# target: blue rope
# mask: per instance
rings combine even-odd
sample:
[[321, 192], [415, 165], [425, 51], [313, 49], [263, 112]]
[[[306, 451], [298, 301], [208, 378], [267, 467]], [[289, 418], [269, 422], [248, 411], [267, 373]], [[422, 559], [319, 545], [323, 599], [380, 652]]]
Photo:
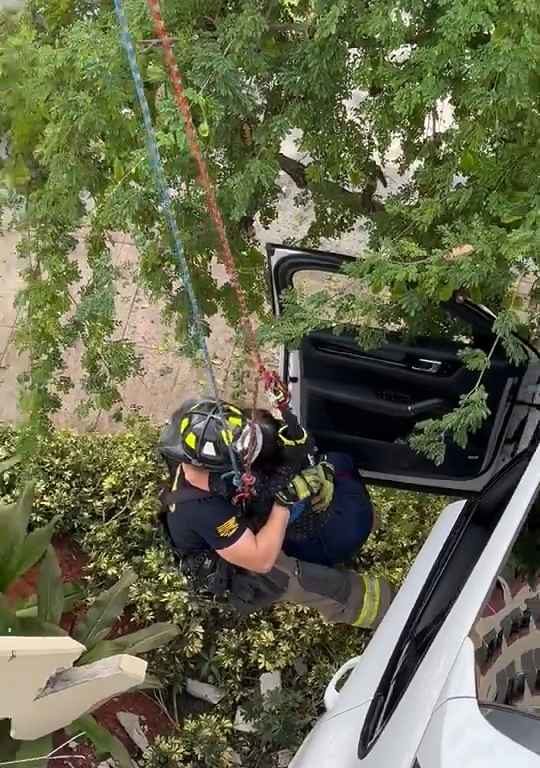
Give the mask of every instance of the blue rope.
[[[122, 5], [122, 0], [114, 0], [115, 11], [119, 24], [122, 44], [126, 52], [136, 93], [142, 113], [148, 154], [156, 185], [161, 201], [161, 206], [171, 234], [173, 253], [178, 264], [182, 281], [188, 296], [192, 311], [196, 335], [203, 355], [208, 383], [212, 395], [218, 406], [218, 411], [225, 429], [229, 429], [224, 420], [217, 384], [205, 335], [200, 307], [192, 283], [189, 266], [186, 259], [179, 229], [177, 224], [160, 154], [135, 50], [126, 15]], [[229, 444], [228, 448], [234, 473], [236, 486], [240, 484], [241, 471], [234, 451]]]

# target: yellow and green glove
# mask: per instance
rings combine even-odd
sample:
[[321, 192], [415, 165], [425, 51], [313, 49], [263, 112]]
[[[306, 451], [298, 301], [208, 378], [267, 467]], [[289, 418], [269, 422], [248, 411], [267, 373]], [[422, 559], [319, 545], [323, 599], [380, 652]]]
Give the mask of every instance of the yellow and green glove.
[[286, 486], [277, 493], [274, 500], [279, 504], [289, 509], [290, 514], [289, 523], [296, 522], [306, 509], [306, 502], [311, 498], [312, 492], [310, 487], [304, 478], [299, 474], [293, 477]]
[[[291, 509], [295, 505], [295, 512], [300, 511], [300, 506], [296, 507], [297, 503], [310, 501], [312, 509], [317, 513], [325, 511], [331, 503], [334, 495], [334, 484], [335, 472], [332, 465], [324, 461], [312, 467], [307, 468], [293, 477], [286, 486], [276, 496], [276, 502]], [[294, 519], [299, 518], [298, 513]]]
[[335, 471], [334, 466], [325, 461], [322, 461], [316, 465], [305, 470], [301, 473], [305, 480], [311, 485], [312, 491], [311, 504], [313, 509], [317, 514], [326, 511], [330, 505], [334, 497]]

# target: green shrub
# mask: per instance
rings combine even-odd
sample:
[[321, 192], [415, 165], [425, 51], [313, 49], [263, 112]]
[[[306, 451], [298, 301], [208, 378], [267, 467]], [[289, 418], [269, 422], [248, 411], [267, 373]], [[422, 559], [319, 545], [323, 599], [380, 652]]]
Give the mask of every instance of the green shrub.
[[[162, 539], [161, 532], [156, 524], [157, 497], [164, 470], [156, 460], [154, 450], [156, 431], [143, 420], [134, 423], [133, 428], [119, 435], [105, 436], [92, 434], [80, 435], [64, 431], [53, 431], [47, 436], [40, 438], [31, 457], [23, 462], [24, 474], [35, 479], [35, 501], [32, 519], [33, 525], [42, 525], [58, 514], [57, 529], [70, 533], [90, 556], [89, 571], [91, 590], [98, 591], [120, 578], [129, 565], [139, 577], [130, 592], [135, 618], [144, 623], [170, 619], [182, 628], [181, 639], [173, 646], [174, 659], [187, 659], [200, 652], [201, 615], [196, 604], [189, 600], [183, 579]], [[16, 494], [21, 475], [21, 464], [3, 473], [0, 491], [5, 499], [12, 499]], [[5, 427], [0, 434], [0, 460], [12, 454], [16, 447], [17, 435], [13, 428]]]
[[[186, 675], [218, 684], [227, 692], [214, 714], [185, 721], [179, 735], [158, 744], [151, 757], [151, 768], [182, 750], [183, 757], [170, 765], [228, 765], [217, 761], [205, 763], [195, 753], [193, 732], [214, 728], [217, 741], [237, 744], [240, 737], [225, 725], [233, 719], [237, 704], [247, 702], [254, 694], [261, 671], [281, 669], [286, 690], [294, 689], [309, 713], [320, 711], [323, 691], [335, 669], [348, 658], [361, 652], [370, 634], [344, 625], [326, 625], [315, 612], [294, 605], [281, 605], [240, 620], [225, 607], [191, 595], [172, 558], [155, 519], [159, 486], [166, 474], [155, 455], [156, 430], [144, 421], [135, 421], [126, 432], [117, 435], [75, 434], [56, 430], [39, 440], [32, 457], [17, 466], [0, 472], [0, 496], [8, 500], [15, 496], [22, 471], [36, 480], [33, 524], [39, 527], [59, 515], [57, 527], [71, 534], [89, 556], [89, 587], [93, 593], [111, 585], [130, 567], [137, 575], [137, 581], [129, 591], [134, 618], [143, 622], [171, 621], [179, 625], [181, 633], [175, 642], [151, 654], [152, 670], [180, 688]], [[401, 582], [444, 503], [442, 499], [377, 489], [371, 492], [381, 523], [359, 554], [356, 566], [386, 575], [395, 585]], [[0, 428], [0, 462], [14, 454], [18, 438], [14, 428]], [[297, 660], [304, 660], [304, 671], [299, 673]], [[297, 738], [309, 726], [303, 723]]]
[[314, 701], [308, 702], [303, 691], [284, 689], [276, 689], [262, 696], [258, 691], [243, 707], [245, 718], [254, 726], [256, 738], [249, 738], [253, 743], [252, 748], [261, 758], [261, 753], [265, 753], [270, 756], [282, 749], [296, 750], [300, 746], [306, 729], [313, 724], [317, 715], [317, 708]]
[[145, 768], [230, 768], [234, 765], [233, 752], [229, 742], [232, 732], [232, 722], [219, 714], [204, 714], [194, 718], [190, 717], [185, 719], [181, 734], [169, 737], [158, 737], [150, 748], [144, 753], [144, 760]]

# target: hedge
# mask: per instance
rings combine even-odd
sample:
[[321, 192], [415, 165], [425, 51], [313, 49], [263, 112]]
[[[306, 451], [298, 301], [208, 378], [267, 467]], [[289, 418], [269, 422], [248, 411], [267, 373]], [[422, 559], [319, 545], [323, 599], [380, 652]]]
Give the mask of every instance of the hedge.
[[[286, 604], [241, 620], [225, 608], [192, 595], [177, 570], [156, 519], [158, 490], [166, 474], [155, 453], [156, 429], [145, 420], [135, 420], [123, 433], [114, 435], [84, 434], [53, 430], [38, 441], [30, 458], [4, 472], [0, 479], [0, 497], [14, 499], [24, 479], [31, 476], [36, 482], [34, 526], [60, 514], [59, 529], [72, 536], [89, 556], [89, 588], [96, 591], [109, 585], [131, 566], [139, 576], [131, 595], [133, 620], [140, 623], [163, 620], [176, 622], [182, 630], [177, 641], [152, 657], [153, 670], [178, 691], [187, 675], [222, 686], [228, 694], [212, 714], [216, 722], [230, 723], [239, 702], [252, 698], [261, 671], [281, 669], [285, 688], [309, 717], [293, 740], [298, 741], [320, 708], [323, 690], [333, 672], [344, 660], [360, 652], [370, 635], [362, 630], [325, 624], [314, 611]], [[401, 582], [444, 502], [440, 499], [409, 493], [371, 489], [380, 524], [358, 556], [358, 568], [386, 575], [396, 585]], [[160, 743], [149, 759], [153, 765], [185, 752], [186, 740], [193, 745], [193, 732], [207, 727], [207, 720], [189, 719], [174, 743]], [[18, 437], [15, 427], [0, 426], [0, 461], [14, 454]], [[247, 738], [226, 726], [217, 740], [237, 749], [240, 738], [245, 759]], [[283, 706], [289, 718], [290, 701], [284, 693]], [[264, 744], [269, 753], [281, 740]], [[205, 765], [198, 756], [193, 756], [196, 765]]]

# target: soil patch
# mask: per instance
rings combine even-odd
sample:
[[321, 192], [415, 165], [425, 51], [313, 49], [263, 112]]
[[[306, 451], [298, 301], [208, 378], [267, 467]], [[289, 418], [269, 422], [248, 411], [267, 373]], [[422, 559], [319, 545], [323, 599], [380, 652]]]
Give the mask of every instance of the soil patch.
[[126, 747], [132, 756], [136, 756], [140, 753], [116, 717], [116, 713], [120, 711], [136, 714], [140, 719], [142, 729], [151, 744], [156, 737], [170, 734], [174, 729], [174, 725], [156, 702], [150, 696], [140, 692], [127, 692], [106, 702], [93, 713], [96, 719], [116, 736]]
[[[96, 768], [100, 761], [97, 757], [93, 746], [77, 740], [75, 749], [66, 745], [55, 754], [55, 760], [48, 760], [48, 768]], [[68, 738], [64, 731], [57, 731], [53, 738], [53, 747], [56, 748], [63, 744]]]
[[[78, 582], [82, 579], [88, 558], [76, 544], [66, 534], [60, 534], [53, 537], [52, 541], [57, 555], [64, 582]], [[39, 566], [34, 566], [8, 588], [6, 594], [7, 598], [12, 605], [20, 601], [24, 601], [36, 594], [39, 575]]]
[[[140, 751], [130, 738], [116, 717], [117, 712], [129, 712], [137, 715], [140, 719], [141, 726], [151, 745], [157, 736], [170, 734], [174, 729], [173, 723], [169, 720], [157, 703], [153, 701], [151, 697], [140, 692], [128, 692], [109, 700], [92, 713], [96, 720], [118, 738], [124, 745], [133, 758], [138, 759], [141, 755]], [[92, 745], [81, 740], [77, 740], [77, 748], [65, 747], [58, 753], [62, 758], [49, 761], [49, 768], [96, 768], [100, 762], [109, 759], [109, 756], [98, 758]], [[53, 746], [57, 747], [67, 739], [63, 731], [55, 734]], [[85, 759], [78, 759], [75, 755], [80, 755]]]

